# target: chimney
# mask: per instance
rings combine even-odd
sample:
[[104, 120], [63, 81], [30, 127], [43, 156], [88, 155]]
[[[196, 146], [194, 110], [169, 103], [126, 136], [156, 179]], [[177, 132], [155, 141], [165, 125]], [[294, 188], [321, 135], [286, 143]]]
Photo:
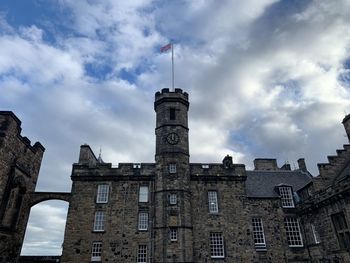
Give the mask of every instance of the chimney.
[[349, 114], [347, 115], [346, 115], [342, 122], [344, 126], [349, 142], [350, 142], [350, 114]]
[[307, 170], [307, 169], [306, 165], [305, 160], [304, 158], [301, 158], [297, 160], [299, 169], [302, 171], [306, 172]]
[[257, 170], [278, 170], [277, 163], [276, 159], [268, 159], [256, 158], [258, 159], [254, 159], [254, 169]]

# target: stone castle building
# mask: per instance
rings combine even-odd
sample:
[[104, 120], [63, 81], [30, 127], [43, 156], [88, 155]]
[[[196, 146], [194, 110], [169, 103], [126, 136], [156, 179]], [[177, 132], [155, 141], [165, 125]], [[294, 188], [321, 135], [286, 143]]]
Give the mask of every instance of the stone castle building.
[[[30, 206], [43, 200], [54, 199], [67, 200], [69, 204], [61, 262], [113, 262], [154, 263], [177, 262], [185, 263], [224, 262], [275, 262], [350, 262], [350, 197], [350, 145], [346, 145], [333, 156], [328, 157], [329, 163], [319, 164], [320, 175], [314, 178], [307, 170], [304, 159], [298, 159], [298, 169], [292, 169], [288, 164], [278, 167], [276, 159], [254, 159], [254, 170], [247, 170], [244, 164], [235, 164], [230, 156], [226, 156], [221, 163], [190, 163], [188, 136], [188, 94], [180, 89], [165, 89], [155, 94], [154, 108], [156, 113], [156, 147], [154, 163], [120, 163], [116, 168], [96, 157], [88, 145], [81, 145], [78, 163], [73, 164], [71, 193], [35, 193], [33, 187], [13, 193], [14, 197], [29, 205], [17, 206], [17, 214], [25, 216], [6, 219], [11, 212], [10, 193], [16, 184], [11, 181], [17, 178], [12, 169], [23, 157], [38, 151], [39, 158], [25, 159], [24, 164], [36, 167], [31, 180], [35, 183], [43, 150], [43, 146], [30, 146], [30, 142], [19, 135], [18, 127], [19, 121], [12, 113], [0, 112], [0, 151], [13, 158], [0, 156], [1, 172], [0, 187], [7, 186], [8, 191], [1, 191], [0, 230], [0, 250], [11, 241], [20, 247]], [[342, 121], [350, 139], [350, 114]], [[5, 118], [14, 122], [12, 130], [3, 125]], [[0, 262], [16, 262], [15, 250], [12, 255]], [[13, 226], [12, 230], [5, 231], [9, 221]], [[22, 235], [14, 235], [17, 230]], [[23, 142], [23, 148], [18, 147]]]

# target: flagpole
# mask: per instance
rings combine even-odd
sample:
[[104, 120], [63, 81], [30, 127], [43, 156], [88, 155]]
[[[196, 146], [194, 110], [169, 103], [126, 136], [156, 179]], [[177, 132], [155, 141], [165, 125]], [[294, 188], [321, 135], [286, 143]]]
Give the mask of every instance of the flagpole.
[[173, 43], [171, 44], [172, 56], [172, 89], [174, 92], [174, 56], [173, 47]]

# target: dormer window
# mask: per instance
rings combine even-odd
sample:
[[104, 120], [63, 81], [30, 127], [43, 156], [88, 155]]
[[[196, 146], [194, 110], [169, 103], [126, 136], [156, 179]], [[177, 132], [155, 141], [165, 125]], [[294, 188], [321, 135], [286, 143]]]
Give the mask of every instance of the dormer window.
[[280, 186], [279, 188], [279, 192], [281, 199], [283, 209], [284, 208], [293, 208], [295, 207], [293, 197], [292, 187], [288, 186]]

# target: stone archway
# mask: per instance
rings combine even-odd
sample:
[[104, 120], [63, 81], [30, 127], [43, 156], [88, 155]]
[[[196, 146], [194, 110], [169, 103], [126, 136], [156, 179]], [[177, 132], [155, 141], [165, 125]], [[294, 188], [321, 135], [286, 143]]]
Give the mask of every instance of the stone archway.
[[[27, 222], [27, 227], [22, 242], [23, 246], [20, 252], [20, 263], [22, 259], [29, 255], [35, 254], [40, 255], [39, 258], [42, 258], [46, 256], [60, 256], [61, 245], [63, 242], [63, 236], [64, 232], [66, 215], [64, 212], [68, 213], [68, 207], [70, 199], [70, 193], [54, 192], [36, 192], [31, 194], [30, 203], [31, 207]], [[40, 249], [38, 245], [38, 244], [40, 244]]]

